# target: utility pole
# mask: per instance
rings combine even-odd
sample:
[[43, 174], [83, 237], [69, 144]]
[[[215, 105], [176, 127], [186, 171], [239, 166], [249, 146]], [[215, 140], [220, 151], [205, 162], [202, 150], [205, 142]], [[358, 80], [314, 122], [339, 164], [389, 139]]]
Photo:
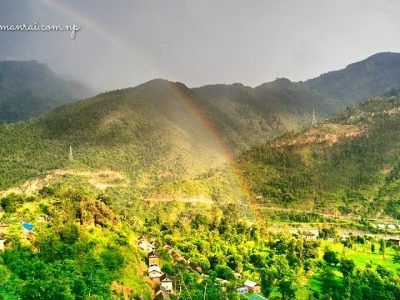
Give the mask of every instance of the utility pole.
[[75, 160], [73, 158], [73, 153], [72, 146], [70, 146], [69, 151], [69, 160], [71, 161]]
[[314, 108], [313, 107], [312, 122], [312, 126], [315, 126], [317, 124], [316, 117], [316, 113]]

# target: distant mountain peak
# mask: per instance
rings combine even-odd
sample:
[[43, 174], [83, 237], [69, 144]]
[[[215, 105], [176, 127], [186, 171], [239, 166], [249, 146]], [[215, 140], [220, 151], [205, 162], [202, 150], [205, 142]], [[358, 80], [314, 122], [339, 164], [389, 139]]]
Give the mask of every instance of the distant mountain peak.
[[373, 55], [361, 61], [350, 64], [343, 69], [326, 73], [320, 76], [301, 83], [311, 89], [313, 92], [325, 97], [341, 101], [346, 104], [358, 103], [372, 97], [383, 95], [391, 90], [396, 90], [400, 88], [400, 53], [390, 52], [381, 52]]
[[73, 81], [64, 79], [63, 77], [56, 74], [45, 64], [40, 63], [34, 60], [22, 61], [0, 61], [0, 123], [18, 121], [42, 114], [62, 104], [87, 97], [95, 94], [91, 89], [83, 85]]
[[287, 79], [289, 78], [285, 78], [281, 77], [283, 78], [277, 78], [273, 81], [264, 83], [256, 87], [255, 89], [270, 88], [277, 88], [281, 89], [282, 88], [284, 89], [297, 84]]
[[400, 62], [400, 53], [388, 52], [381, 52], [370, 56], [369, 57], [365, 59], [348, 65], [346, 68], [363, 67], [374, 65], [374, 66], [382, 68], [383, 67], [387, 67], [391, 65], [395, 62], [397, 63]]

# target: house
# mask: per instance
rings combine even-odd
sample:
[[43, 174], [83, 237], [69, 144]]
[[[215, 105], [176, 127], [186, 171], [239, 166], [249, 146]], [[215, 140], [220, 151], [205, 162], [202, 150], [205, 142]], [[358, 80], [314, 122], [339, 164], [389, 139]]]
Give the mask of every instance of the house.
[[148, 258], [148, 265], [149, 267], [154, 266], [159, 266], [160, 263], [159, 258], [157, 253], [153, 251], [151, 251], [150, 253], [149, 251]]
[[314, 240], [318, 239], [319, 235], [319, 230], [317, 229], [310, 229], [305, 232], [304, 231], [304, 235], [305, 239], [310, 240]]
[[4, 239], [0, 239], [0, 251], [4, 251], [5, 247], [5, 240]]
[[400, 224], [397, 224], [397, 228], [400, 229]]
[[388, 241], [394, 245], [399, 246], [400, 246], [400, 238], [392, 237], [394, 238], [389, 238]]
[[160, 278], [163, 274], [159, 266], [150, 266], [148, 269], [149, 277], [154, 281], [159, 283], [160, 282]]
[[249, 292], [256, 293], [260, 293], [261, 291], [261, 287], [255, 282], [250, 280], [246, 280], [244, 284], [244, 287], [247, 287], [249, 291]]
[[171, 277], [167, 274], [163, 274], [160, 278], [160, 288], [168, 293], [173, 293], [173, 281]]
[[383, 224], [377, 224], [376, 228], [377, 227], [379, 229], [384, 229], [387, 227]]
[[318, 229], [309, 229], [306, 235], [306, 239], [309, 240], [314, 240], [318, 239], [319, 235], [319, 233]]
[[169, 293], [159, 287], [155, 289], [155, 298], [153, 299], [158, 300], [170, 300], [170, 298]]
[[155, 246], [147, 241], [142, 239], [138, 242], [138, 246], [143, 250], [148, 253], [153, 251], [157, 248]]
[[216, 278], [215, 281], [219, 282], [221, 286], [223, 286], [227, 284], [229, 282], [227, 280], [220, 278]]
[[388, 227], [386, 228], [391, 229], [396, 229], [396, 226], [392, 224], [390, 224], [386, 226]]
[[316, 240], [318, 239], [318, 235], [315, 235], [311, 233], [309, 233], [305, 235], [306, 240]]

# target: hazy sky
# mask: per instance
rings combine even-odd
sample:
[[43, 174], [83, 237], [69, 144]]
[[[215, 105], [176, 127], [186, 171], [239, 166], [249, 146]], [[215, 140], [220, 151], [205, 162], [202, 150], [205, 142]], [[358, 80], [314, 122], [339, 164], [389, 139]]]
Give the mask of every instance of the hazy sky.
[[47, 24], [78, 24], [81, 28], [75, 39], [71, 40], [67, 32], [0, 32], [0, 60], [13, 59], [34, 59], [47, 64], [58, 73], [67, 74], [100, 90], [107, 90], [135, 85], [157, 77], [183, 82], [190, 86], [197, 86], [209, 83], [225, 83], [240, 82], [252, 86], [273, 80], [277, 77], [286, 77], [292, 80], [304, 80], [328, 71], [344, 67], [348, 64], [365, 58], [377, 52], [386, 51], [400, 52], [400, 0], [335, 0], [329, 1], [315, 0], [237, 1], [233, 0], [221, 1], [130, 0], [110, 1], [105, 0], [67, 1], [1, 0], [0, 5], [0, 25], [30, 23]]

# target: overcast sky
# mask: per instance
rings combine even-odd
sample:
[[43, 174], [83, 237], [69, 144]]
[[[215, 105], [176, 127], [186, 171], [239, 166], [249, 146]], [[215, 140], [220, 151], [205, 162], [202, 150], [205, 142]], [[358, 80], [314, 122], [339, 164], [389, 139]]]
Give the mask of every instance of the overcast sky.
[[109, 1], [105, 0], [65, 1], [1, 0], [0, 5], [0, 25], [30, 23], [47, 24], [76, 24], [81, 27], [75, 39], [71, 40], [68, 32], [0, 32], [0, 60], [16, 59], [21, 60], [34, 59], [47, 64], [58, 73], [67, 74], [100, 90], [107, 90], [131, 86], [159, 77], [182, 82], [190, 86], [197, 86], [209, 83], [226, 83], [241, 82], [247, 85], [255, 86], [279, 77], [286, 77], [294, 81], [315, 77], [322, 73], [344, 67], [350, 63], [361, 60], [377, 52], [387, 51], [400, 52], [400, 0], [340, 0], [330, 1], [312, 0], [240, 1], [231, 0], [221, 1], [129, 0]]

